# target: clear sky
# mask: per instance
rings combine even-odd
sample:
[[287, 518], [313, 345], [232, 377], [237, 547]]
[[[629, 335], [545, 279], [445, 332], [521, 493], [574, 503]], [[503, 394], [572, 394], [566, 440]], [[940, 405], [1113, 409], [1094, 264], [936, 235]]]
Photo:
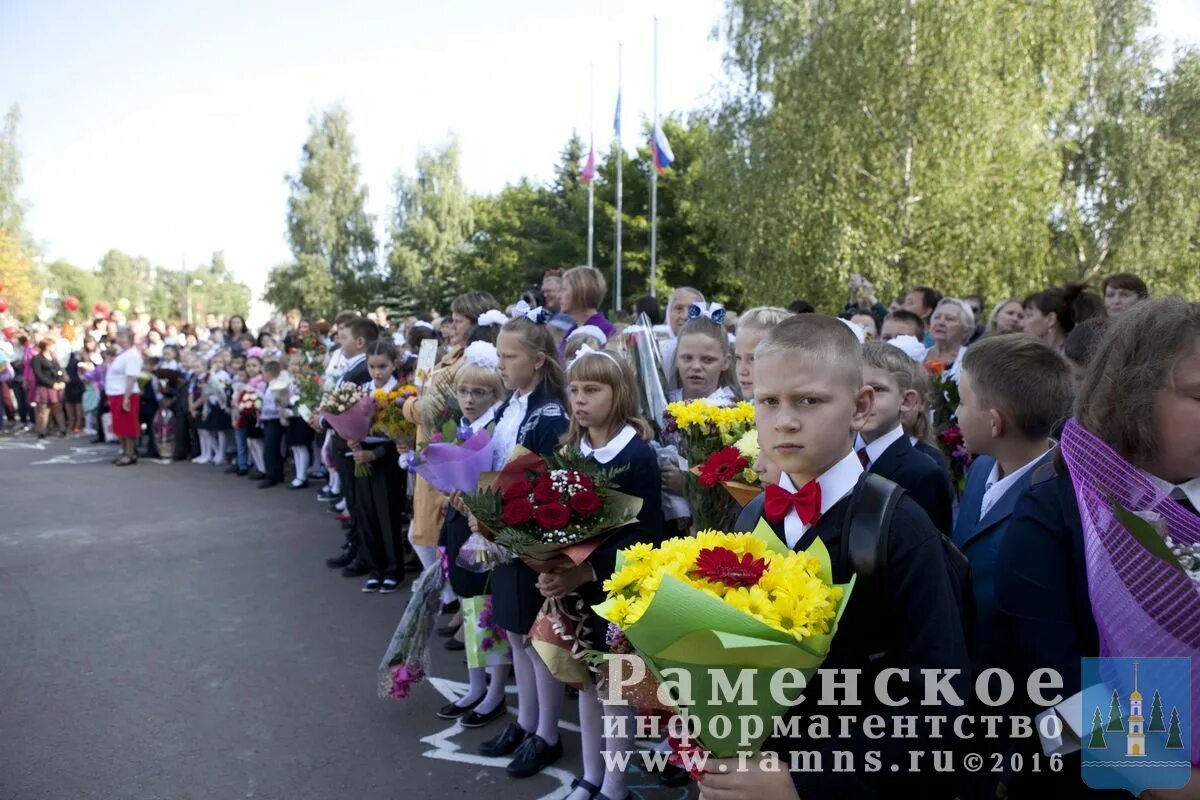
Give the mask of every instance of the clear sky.
[[[204, 3], [138, 0], [0, 0], [0, 109], [19, 102], [28, 226], [48, 259], [62, 258], [92, 266], [113, 247], [172, 268], [206, 261], [214, 250], [224, 250], [227, 264], [258, 293], [269, 267], [290, 257], [284, 238], [285, 174], [295, 170], [310, 115], [338, 101], [348, 109], [369, 194], [369, 210], [380, 218], [380, 235], [391, 204], [391, 181], [397, 169], [411, 170], [419, 149], [440, 144], [452, 131], [461, 138], [463, 179], [472, 191], [493, 191], [524, 176], [546, 179], [572, 129], [587, 137], [589, 64], [594, 65], [596, 146], [609, 142], [616, 89], [617, 43], [624, 42], [624, 127], [627, 148], [639, 121], [651, 115], [652, 18], [659, 17], [660, 112], [687, 111], [710, 99], [721, 74], [721, 45], [710, 36], [725, 6], [721, 0], [326, 0], [210, 0]], [[1158, 0], [1157, 30], [1168, 43], [1200, 43], [1200, 0]]]

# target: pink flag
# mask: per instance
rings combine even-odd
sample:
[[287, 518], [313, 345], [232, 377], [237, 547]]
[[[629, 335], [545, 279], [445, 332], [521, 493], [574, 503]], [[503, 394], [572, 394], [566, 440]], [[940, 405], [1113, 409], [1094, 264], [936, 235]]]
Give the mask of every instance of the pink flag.
[[594, 144], [590, 144], [588, 157], [583, 168], [580, 179], [582, 183], [587, 184], [594, 180], [596, 170]]

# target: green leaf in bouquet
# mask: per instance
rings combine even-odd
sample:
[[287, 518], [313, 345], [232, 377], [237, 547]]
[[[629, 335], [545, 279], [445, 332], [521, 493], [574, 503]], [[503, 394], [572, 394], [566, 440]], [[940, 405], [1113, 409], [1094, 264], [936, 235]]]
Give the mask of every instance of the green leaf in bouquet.
[[1178, 558], [1172, 551], [1153, 524], [1127, 509], [1114, 498], [1110, 498], [1113, 512], [1118, 521], [1133, 537], [1138, 543], [1152, 555], [1172, 567], [1187, 575], [1187, 572]]
[[442, 425], [440, 431], [444, 442], [455, 442], [458, 426], [454, 420], [446, 420]]

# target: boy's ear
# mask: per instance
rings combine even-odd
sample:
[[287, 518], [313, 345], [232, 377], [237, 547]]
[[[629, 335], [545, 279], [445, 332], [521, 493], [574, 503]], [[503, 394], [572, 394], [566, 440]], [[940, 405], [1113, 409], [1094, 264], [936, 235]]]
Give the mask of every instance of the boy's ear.
[[902, 392], [900, 407], [901, 414], [905, 414], [910, 412], [917, 408], [920, 401], [920, 395], [916, 390], [911, 388]]
[[872, 387], [864, 384], [855, 395], [855, 409], [851, 421], [851, 432], [859, 432], [864, 428], [873, 409], [874, 399], [874, 391]]
[[988, 411], [992, 439], [1000, 438], [1004, 435], [1006, 428], [1006, 421], [1002, 413], [998, 410], [993, 408]]

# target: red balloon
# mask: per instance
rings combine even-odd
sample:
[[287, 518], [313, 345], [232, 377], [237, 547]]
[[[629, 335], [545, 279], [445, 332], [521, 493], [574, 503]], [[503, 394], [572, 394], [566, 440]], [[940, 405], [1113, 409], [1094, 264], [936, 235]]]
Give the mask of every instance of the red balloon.
[[15, 335], [17, 330], [14, 326], [8, 326], [3, 329], [3, 334], [7, 340], [11, 341]]
[[0, 313], [3, 313], [7, 311], [9, 306], [7, 299], [3, 297], [0, 297]]
[[75, 296], [68, 296], [66, 299], [64, 304], [69, 311], [74, 312], [78, 310], [80, 306], [80, 302]]
[[94, 305], [93, 310], [95, 314], [105, 315], [109, 312], [109, 307], [106, 302], [101, 301], [97, 301]]

